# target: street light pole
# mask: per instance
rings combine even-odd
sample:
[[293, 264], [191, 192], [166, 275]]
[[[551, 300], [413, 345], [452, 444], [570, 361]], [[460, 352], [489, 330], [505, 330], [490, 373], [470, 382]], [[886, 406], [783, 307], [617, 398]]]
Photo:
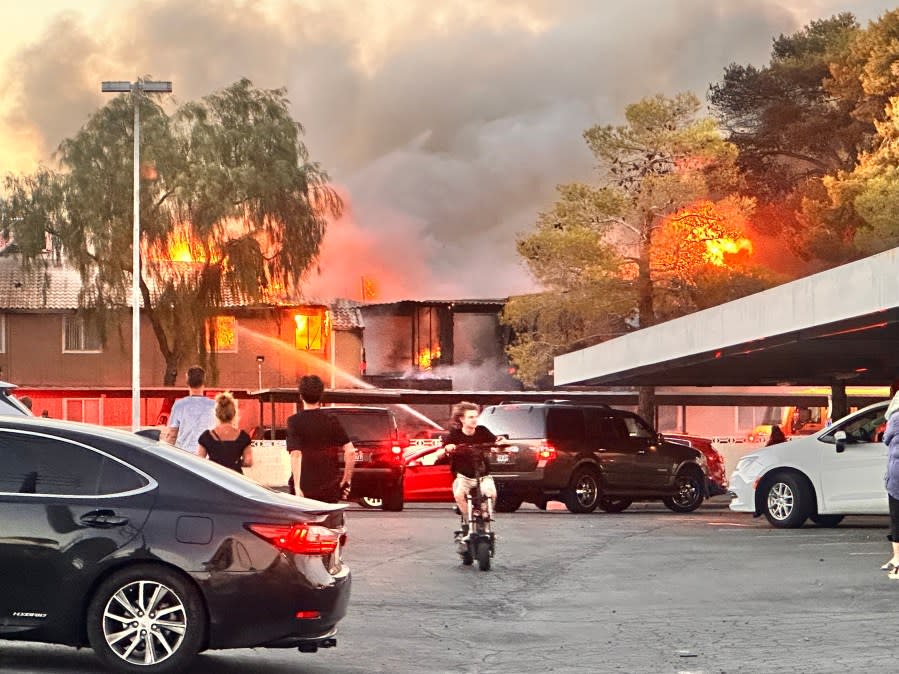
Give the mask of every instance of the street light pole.
[[133, 153], [133, 217], [132, 240], [132, 413], [132, 430], [137, 431], [140, 426], [140, 290], [139, 282], [140, 276], [140, 117], [139, 109], [140, 94], [144, 92], [153, 93], [168, 93], [172, 91], [172, 81], [154, 81], [138, 80], [134, 82], [122, 81], [102, 81], [100, 90], [105, 93], [131, 93], [134, 108]]

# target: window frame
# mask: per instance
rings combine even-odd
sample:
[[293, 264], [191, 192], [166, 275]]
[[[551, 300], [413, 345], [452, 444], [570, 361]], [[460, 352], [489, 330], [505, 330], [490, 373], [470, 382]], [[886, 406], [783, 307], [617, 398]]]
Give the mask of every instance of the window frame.
[[43, 438], [54, 442], [71, 444], [99, 455], [105, 459], [113, 461], [143, 478], [147, 483], [142, 487], [126, 491], [103, 494], [36, 493], [0, 491], [0, 495], [7, 497], [12, 496], [33, 499], [70, 499], [81, 500], [116, 499], [141, 494], [158, 488], [158, 482], [151, 476], [142, 470], [117, 457], [97, 448], [72, 439], [46, 433], [21, 429], [2, 428], [0, 432], [0, 436], [6, 435], [11, 436], [23, 435]]
[[[103, 346], [99, 334], [96, 335], [97, 343], [97, 348], [84, 348], [88, 339], [88, 327], [84, 316], [80, 316], [77, 314], [64, 314], [62, 324], [62, 353], [67, 354], [94, 354], [103, 353]], [[69, 333], [69, 321], [78, 321], [78, 337], [83, 348], [68, 348], [67, 337]]]

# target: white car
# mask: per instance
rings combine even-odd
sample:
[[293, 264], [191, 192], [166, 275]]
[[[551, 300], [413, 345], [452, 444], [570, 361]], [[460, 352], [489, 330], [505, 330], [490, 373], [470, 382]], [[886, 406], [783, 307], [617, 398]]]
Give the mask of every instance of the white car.
[[835, 526], [847, 515], [888, 515], [888, 502], [884, 482], [888, 447], [881, 441], [885, 424], [884, 415], [888, 402], [884, 401], [864, 408], [841, 419], [812, 435], [763, 448], [741, 457], [730, 479], [731, 510], [765, 515], [771, 525], [780, 528], [798, 528], [809, 518], [819, 526]]

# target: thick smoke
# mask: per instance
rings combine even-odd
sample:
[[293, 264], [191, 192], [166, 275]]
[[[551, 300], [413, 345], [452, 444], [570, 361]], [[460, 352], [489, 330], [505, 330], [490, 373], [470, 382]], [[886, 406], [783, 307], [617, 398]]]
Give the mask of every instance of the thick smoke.
[[0, 145], [17, 157], [0, 156], [0, 173], [21, 165], [22, 152], [46, 162], [59, 141], [76, 131], [103, 100], [98, 82], [142, 76], [173, 80], [178, 101], [194, 99], [245, 76], [261, 87], [287, 86], [296, 117], [305, 125], [312, 159], [321, 163], [347, 195], [348, 214], [331, 228], [320, 263], [321, 275], [307, 288], [307, 295], [359, 297], [359, 276], [373, 277], [379, 286], [379, 300], [502, 296], [530, 290], [533, 284], [515, 252], [515, 236], [530, 229], [538, 212], [551, 204], [556, 184], [590, 177], [593, 163], [580, 134], [593, 123], [619, 123], [624, 105], [649, 95], [692, 90], [701, 96], [729, 62], [765, 64], [773, 36], [794, 31], [809, 21], [849, 9], [866, 21], [888, 8], [887, 2], [744, 0], [636, 0], [625, 4], [584, 0], [495, 0], [491, 3], [336, 0], [326, 3], [162, 0], [110, 4], [104, 19], [86, 19], [76, 12], [55, 16], [35, 42], [20, 47], [4, 70]]

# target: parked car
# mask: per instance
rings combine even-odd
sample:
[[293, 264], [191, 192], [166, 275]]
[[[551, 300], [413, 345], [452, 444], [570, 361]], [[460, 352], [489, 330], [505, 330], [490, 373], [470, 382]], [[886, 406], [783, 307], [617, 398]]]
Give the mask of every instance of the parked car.
[[[402, 511], [404, 503], [404, 472], [403, 451], [404, 439], [400, 436], [394, 415], [389, 409], [377, 407], [329, 407], [325, 410], [338, 418], [356, 449], [352, 488], [348, 498], [357, 500], [364, 499], [377, 500], [384, 511]], [[343, 471], [343, 454], [339, 453], [339, 467]]]
[[405, 463], [404, 492], [404, 497], [407, 502], [454, 502], [452, 487], [454, 477], [450, 469], [450, 458], [438, 450], [443, 446], [439, 440], [437, 445], [423, 446], [415, 446], [407, 448], [404, 458]]
[[479, 421], [496, 435], [508, 437], [510, 443], [490, 453], [490, 469], [498, 488], [498, 510], [514, 511], [526, 500], [544, 508], [548, 500], [561, 500], [571, 512], [588, 513], [599, 507], [607, 512], [620, 512], [637, 500], [661, 499], [670, 510], [689, 513], [699, 507], [708, 493], [706, 458], [697, 449], [668, 441], [636, 414], [602, 405], [581, 404], [565, 401], [548, 401], [544, 403], [519, 403], [492, 405], [483, 410]]
[[883, 479], [887, 458], [887, 447], [883, 444], [884, 414], [889, 402], [884, 401], [866, 407], [839, 420], [815, 434], [762, 448], [745, 455], [739, 461], [730, 479], [730, 488], [733, 498], [730, 507], [733, 511], [750, 512], [757, 516], [764, 514], [771, 526], [781, 528], [800, 528], [808, 518], [820, 526], [836, 526], [848, 514], [888, 514], [888, 502]]
[[104, 664], [116, 671], [166, 672], [182, 670], [200, 650], [255, 647], [297, 647], [302, 653], [336, 645], [337, 625], [346, 612], [350, 593], [351, 573], [340, 557], [346, 541], [344, 505], [301, 499], [266, 489], [237, 473], [173, 447], [125, 431], [31, 417], [3, 417], [0, 426], [0, 638], [92, 647]]
[[[405, 438], [399, 433], [395, 417], [392, 411], [386, 408], [357, 406], [324, 407], [327, 413], [337, 417], [356, 449], [352, 488], [348, 498], [368, 507], [377, 507], [389, 511], [401, 511], [403, 507], [403, 478], [404, 472], [403, 447], [406, 443]], [[258, 426], [251, 434], [254, 444], [254, 453], [279, 452], [281, 457], [286, 457], [286, 427], [278, 426], [273, 429], [268, 426]], [[338, 452], [339, 471], [343, 472], [344, 460], [343, 453]], [[287, 459], [283, 458], [288, 477], [284, 477], [286, 485], [290, 470]]]
[[709, 496], [716, 496], [728, 493], [728, 482], [724, 458], [713, 446], [711, 439], [692, 435], [664, 432], [665, 439], [692, 447], [702, 452], [706, 460], [709, 479]]
[[15, 396], [13, 391], [17, 386], [8, 382], [0, 381], [0, 416], [33, 416], [31, 409]]

